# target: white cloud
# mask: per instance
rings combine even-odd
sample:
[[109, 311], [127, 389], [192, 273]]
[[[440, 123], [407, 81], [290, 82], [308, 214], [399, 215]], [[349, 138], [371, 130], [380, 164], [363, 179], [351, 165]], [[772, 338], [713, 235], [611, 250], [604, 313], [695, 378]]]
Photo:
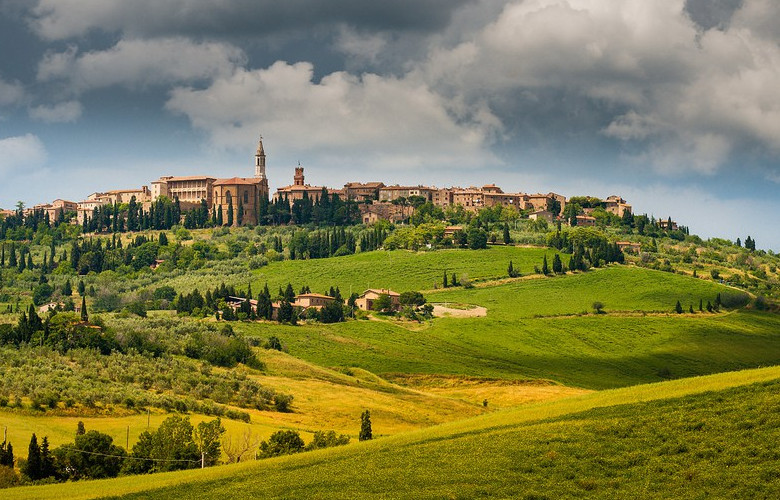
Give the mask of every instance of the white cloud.
[[461, 123], [454, 116], [446, 101], [419, 81], [365, 74], [360, 77], [343, 72], [336, 72], [325, 76], [318, 82], [313, 82], [313, 66], [309, 63], [290, 64], [278, 62], [266, 69], [249, 71], [239, 70], [227, 77], [219, 78], [207, 89], [176, 88], [167, 104], [168, 110], [186, 115], [194, 127], [206, 131], [217, 147], [246, 147], [260, 132], [279, 150], [315, 153], [326, 162], [329, 157], [336, 165], [347, 160], [368, 166], [388, 168], [448, 167], [474, 166], [497, 161], [485, 149], [498, 124], [490, 113], [482, 112], [480, 122]]
[[45, 147], [41, 140], [36, 136], [32, 134], [28, 134], [21, 136], [17, 136], [0, 139], [0, 174], [7, 175], [13, 177], [19, 174], [27, 172], [32, 169], [40, 168], [45, 164], [47, 156]]
[[50, 106], [42, 105], [30, 109], [29, 114], [31, 118], [47, 123], [69, 123], [77, 121], [81, 117], [83, 109], [80, 101], [67, 101]]
[[156, 85], [169, 85], [210, 79], [232, 73], [236, 66], [245, 64], [245, 55], [241, 50], [229, 44], [214, 42], [196, 42], [183, 38], [167, 38], [163, 39], [123, 39], [110, 49], [79, 54], [77, 48], [72, 46], [63, 52], [46, 54], [39, 64], [38, 79], [42, 81], [67, 79], [75, 92], [118, 85], [134, 88]]

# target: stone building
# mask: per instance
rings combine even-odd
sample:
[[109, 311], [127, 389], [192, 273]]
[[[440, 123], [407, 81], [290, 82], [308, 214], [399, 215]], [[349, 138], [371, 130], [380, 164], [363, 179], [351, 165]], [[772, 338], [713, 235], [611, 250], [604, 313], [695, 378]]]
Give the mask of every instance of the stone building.
[[304, 172], [304, 168], [300, 166], [295, 168], [294, 183], [288, 186], [278, 188], [274, 196], [274, 200], [287, 198], [291, 205], [296, 200], [300, 200], [304, 198], [304, 194], [314, 202], [318, 201], [324, 189], [329, 194], [342, 194], [341, 190], [331, 190], [322, 186], [312, 186], [305, 183]]
[[213, 188], [213, 183], [218, 179], [210, 176], [164, 176], [155, 181], [151, 182], [152, 187], [151, 191], [153, 200], [163, 196], [173, 199], [178, 198], [180, 202], [197, 203], [205, 199], [209, 208], [213, 206], [212, 196]]
[[351, 182], [344, 185], [343, 192], [346, 199], [358, 201], [367, 200], [379, 200], [379, 190], [386, 186], [381, 182], [371, 182], [365, 183], [355, 182]]
[[618, 217], [622, 217], [626, 211], [632, 214], [632, 206], [625, 201], [621, 196], [613, 195], [608, 197], [605, 201], [605, 210], [610, 213], [617, 215]]
[[243, 225], [258, 225], [260, 203], [262, 199], [268, 199], [269, 191], [266, 173], [266, 157], [261, 136], [258, 145], [254, 162], [255, 171], [253, 178], [246, 178], [236, 177], [216, 180], [211, 183], [211, 207], [222, 211], [222, 219], [224, 224], [228, 223], [230, 210], [232, 209], [232, 222], [234, 226]]
[[433, 192], [437, 189], [421, 185], [415, 186], [406, 186], [394, 185], [392, 186], [385, 186], [379, 189], [378, 200], [384, 202], [393, 201], [402, 198], [407, 198], [414, 196], [422, 197], [427, 201], [431, 201]]

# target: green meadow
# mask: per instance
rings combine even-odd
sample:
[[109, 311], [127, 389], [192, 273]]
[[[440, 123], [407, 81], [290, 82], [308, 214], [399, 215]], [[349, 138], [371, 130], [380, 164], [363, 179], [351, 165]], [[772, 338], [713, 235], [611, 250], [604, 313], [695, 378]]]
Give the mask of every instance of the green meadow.
[[469, 498], [489, 496], [507, 498], [772, 498], [780, 494], [780, 475], [775, 467], [780, 456], [775, 445], [780, 437], [780, 413], [772, 409], [780, 406], [780, 368], [775, 367], [611, 390], [517, 408], [400, 435], [338, 448], [255, 462], [174, 473], [8, 490], [8, 498], [263, 498]]
[[[288, 328], [265, 323], [244, 324], [239, 327], [244, 333], [261, 337], [277, 335], [292, 355], [326, 367], [359, 367], [378, 374], [417, 373], [480, 376], [514, 379], [550, 379], [564, 384], [591, 389], [602, 389], [780, 363], [780, 316], [743, 310], [716, 313], [698, 312], [699, 300], [714, 302], [715, 295], [735, 292], [713, 282], [651, 270], [618, 266], [587, 273], [536, 279], [521, 279], [495, 286], [444, 290], [427, 294], [428, 301], [473, 304], [488, 307], [486, 318], [438, 318], [421, 328], [407, 322], [377, 320], [348, 322], [334, 325], [306, 325]], [[677, 315], [672, 312], [676, 300], [696, 305], [697, 313]], [[607, 314], [586, 314], [596, 299], [605, 303]]]
[[450, 278], [454, 272], [459, 278], [464, 275], [473, 281], [497, 279], [506, 277], [509, 260], [513, 261], [514, 268], [524, 274], [532, 273], [535, 265], [541, 267], [545, 254], [550, 262], [555, 252], [549, 249], [506, 246], [492, 246], [485, 250], [475, 251], [457, 249], [415, 252], [401, 250], [368, 252], [336, 258], [274, 262], [254, 272], [253, 290], [258, 290], [267, 282], [272, 293], [290, 282], [296, 290], [307, 284], [315, 292], [323, 292], [338, 285], [343, 296], [348, 296], [350, 291], [360, 293], [368, 288], [389, 288], [399, 292], [411, 290], [429, 290], [442, 284], [444, 271]]

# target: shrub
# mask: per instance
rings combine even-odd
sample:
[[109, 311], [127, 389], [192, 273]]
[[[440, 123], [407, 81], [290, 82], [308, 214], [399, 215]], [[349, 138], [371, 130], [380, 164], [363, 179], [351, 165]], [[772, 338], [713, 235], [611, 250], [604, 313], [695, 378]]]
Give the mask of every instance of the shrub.
[[268, 441], [264, 441], [260, 444], [260, 448], [257, 455], [257, 459], [267, 458], [298, 453], [304, 450], [304, 443], [297, 431], [290, 430], [278, 431], [272, 434]]

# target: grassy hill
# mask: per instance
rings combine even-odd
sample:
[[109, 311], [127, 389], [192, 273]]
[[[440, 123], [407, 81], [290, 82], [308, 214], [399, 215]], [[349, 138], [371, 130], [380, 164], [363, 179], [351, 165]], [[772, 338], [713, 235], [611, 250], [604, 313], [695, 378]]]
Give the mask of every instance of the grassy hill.
[[203, 470], [8, 490], [7, 498], [83, 498], [123, 496], [129, 498], [313, 498], [469, 498], [483, 496], [522, 498], [580, 498], [585, 497], [656, 498], [713, 497], [766, 498], [780, 495], [780, 477], [775, 466], [779, 457], [774, 445], [780, 437], [780, 414], [767, 410], [780, 405], [780, 368], [775, 367], [605, 391], [496, 413], [387, 438], [311, 453]]
[[[399, 321], [361, 321], [330, 325], [279, 326], [272, 324], [242, 324], [238, 328], [247, 334], [263, 337], [280, 336], [292, 355], [326, 367], [359, 367], [378, 374], [405, 373], [449, 374], [513, 379], [540, 378], [591, 389], [608, 388], [780, 363], [780, 316], [743, 310], [718, 314], [701, 313], [676, 315], [671, 312], [677, 299], [686, 305], [714, 301], [716, 294], [734, 293], [728, 288], [708, 281], [651, 270], [619, 266], [597, 271], [554, 278], [516, 280], [512, 282], [483, 288], [446, 290], [428, 294], [429, 301], [474, 304], [488, 307], [487, 318], [438, 318], [422, 329]], [[608, 314], [582, 314], [597, 299], [605, 303]]]
[[485, 250], [477, 251], [454, 249], [431, 252], [389, 251], [377, 251], [326, 259], [284, 261], [273, 263], [255, 272], [256, 279], [252, 284], [253, 290], [258, 290], [267, 282], [272, 293], [291, 282], [296, 290], [307, 284], [313, 291], [323, 292], [332, 286], [338, 286], [344, 296], [349, 296], [349, 290], [359, 293], [368, 288], [388, 288], [398, 291], [433, 289], [435, 284], [441, 285], [445, 270], [450, 277], [454, 272], [459, 277], [465, 273], [472, 280], [496, 279], [506, 277], [508, 264], [511, 259], [515, 269], [525, 274], [531, 273], [535, 265], [541, 267], [544, 254], [550, 262], [555, 251], [543, 248], [533, 248], [494, 246]]

